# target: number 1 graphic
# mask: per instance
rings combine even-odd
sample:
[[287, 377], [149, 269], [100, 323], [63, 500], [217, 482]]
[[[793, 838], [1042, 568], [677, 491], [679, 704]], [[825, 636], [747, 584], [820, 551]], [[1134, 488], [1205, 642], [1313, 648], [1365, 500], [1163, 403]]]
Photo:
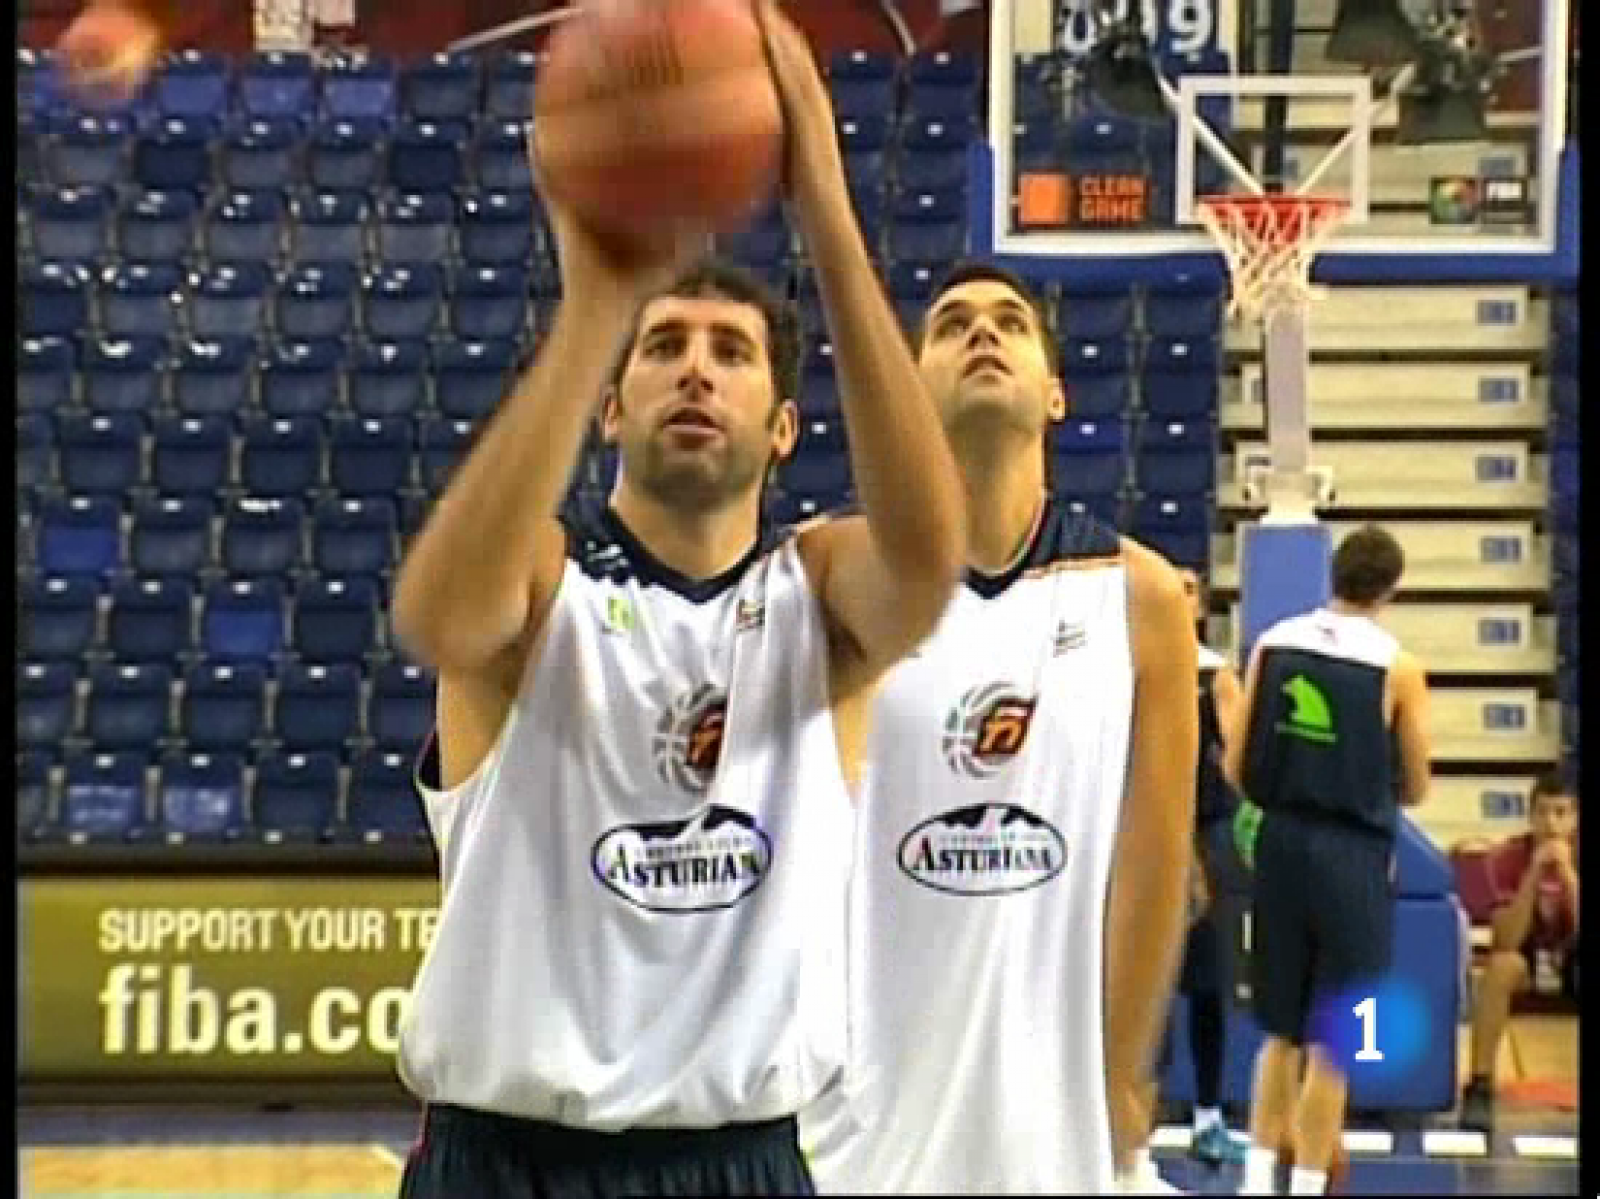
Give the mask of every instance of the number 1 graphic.
[[1353, 1007], [1352, 1011], [1360, 1019], [1362, 1027], [1362, 1048], [1354, 1055], [1354, 1060], [1360, 1062], [1374, 1062], [1383, 1060], [1385, 1055], [1376, 1047], [1377, 1033], [1376, 1024], [1377, 1014], [1375, 997], [1369, 997]]

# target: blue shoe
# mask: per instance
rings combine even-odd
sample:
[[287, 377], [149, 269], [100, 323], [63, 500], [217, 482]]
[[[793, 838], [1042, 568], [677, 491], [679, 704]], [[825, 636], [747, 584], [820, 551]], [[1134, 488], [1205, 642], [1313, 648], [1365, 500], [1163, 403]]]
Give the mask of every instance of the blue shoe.
[[1213, 1168], [1223, 1165], [1242, 1165], [1246, 1157], [1247, 1142], [1245, 1138], [1232, 1134], [1222, 1122], [1210, 1124], [1192, 1138], [1189, 1154], [1204, 1164]]

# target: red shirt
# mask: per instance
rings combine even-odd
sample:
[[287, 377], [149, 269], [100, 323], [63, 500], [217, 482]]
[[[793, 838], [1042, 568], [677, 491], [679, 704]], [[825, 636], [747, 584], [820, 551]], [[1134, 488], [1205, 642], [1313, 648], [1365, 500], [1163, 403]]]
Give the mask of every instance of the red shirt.
[[[1560, 949], [1576, 935], [1575, 905], [1557, 869], [1551, 865], [1546, 867], [1537, 885], [1532, 918], [1525, 942], [1527, 948]], [[1496, 907], [1512, 904], [1527, 873], [1534, 850], [1533, 834], [1527, 833], [1508, 839], [1492, 852], [1489, 862], [1489, 876], [1494, 886]], [[1578, 846], [1573, 844], [1574, 856]]]

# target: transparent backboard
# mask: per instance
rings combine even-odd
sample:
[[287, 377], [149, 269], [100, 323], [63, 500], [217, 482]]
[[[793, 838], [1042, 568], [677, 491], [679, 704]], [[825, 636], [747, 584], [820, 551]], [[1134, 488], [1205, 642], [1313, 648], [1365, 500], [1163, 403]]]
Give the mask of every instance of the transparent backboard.
[[[1405, 60], [1374, 67], [1330, 60], [1329, 44], [1340, 0], [996, 0], [991, 4], [990, 123], [976, 242], [997, 255], [1055, 259], [1063, 275], [1101, 261], [1212, 252], [1213, 244], [1195, 217], [1195, 199], [1206, 194], [1307, 189], [1350, 200], [1353, 213], [1321, 253], [1318, 274], [1333, 279], [1545, 278], [1576, 268], [1577, 169], [1567, 133], [1576, 44], [1567, 0], [1395, 0], [1395, 7], [1419, 37]], [[1090, 83], [1091, 68], [1116, 20], [1132, 18], [1138, 12], [1168, 99], [1164, 119], [1138, 120], [1115, 113]], [[1400, 98], [1430, 95], [1417, 87], [1434, 51], [1450, 41], [1428, 37], [1445, 12], [1462, 18], [1446, 32], [1471, 31], [1481, 65], [1493, 65], [1477, 131], [1438, 121], [1439, 107]], [[1199, 121], [1179, 120], [1185, 106]]]

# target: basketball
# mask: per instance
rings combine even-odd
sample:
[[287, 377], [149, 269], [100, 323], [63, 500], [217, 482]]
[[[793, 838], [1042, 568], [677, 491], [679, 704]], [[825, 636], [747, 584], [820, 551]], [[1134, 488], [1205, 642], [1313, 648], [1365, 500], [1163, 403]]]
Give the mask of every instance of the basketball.
[[782, 117], [759, 26], [746, 0], [594, 0], [553, 35], [535, 98], [534, 152], [546, 189], [599, 235], [628, 245], [648, 244], [671, 226], [687, 223], [726, 227], [751, 214], [771, 195], [779, 175], [782, 150]]
[[121, 103], [145, 84], [163, 47], [160, 27], [151, 15], [130, 6], [99, 0], [86, 8], [63, 35], [59, 47], [71, 84], [86, 99]]

